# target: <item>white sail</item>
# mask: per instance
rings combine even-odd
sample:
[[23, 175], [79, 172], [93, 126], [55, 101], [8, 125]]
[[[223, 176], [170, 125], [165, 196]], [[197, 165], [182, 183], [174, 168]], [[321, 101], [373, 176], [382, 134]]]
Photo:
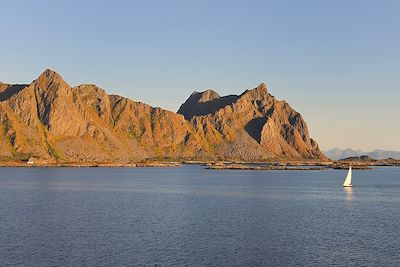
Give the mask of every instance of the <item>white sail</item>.
[[347, 176], [343, 184], [344, 187], [351, 187], [352, 185], [352, 170], [351, 166], [350, 166]]

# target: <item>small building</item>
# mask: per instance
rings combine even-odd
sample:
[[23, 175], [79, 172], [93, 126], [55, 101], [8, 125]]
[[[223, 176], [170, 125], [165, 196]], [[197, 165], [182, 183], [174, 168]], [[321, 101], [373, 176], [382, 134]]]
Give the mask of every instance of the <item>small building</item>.
[[38, 160], [36, 158], [32, 157], [30, 157], [27, 162], [27, 164], [33, 164]]

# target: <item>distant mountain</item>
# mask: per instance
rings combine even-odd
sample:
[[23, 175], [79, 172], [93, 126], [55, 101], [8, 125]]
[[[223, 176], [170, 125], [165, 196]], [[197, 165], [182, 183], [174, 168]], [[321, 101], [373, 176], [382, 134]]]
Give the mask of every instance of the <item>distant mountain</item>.
[[334, 160], [337, 160], [346, 158], [350, 157], [366, 155], [364, 154], [366, 153], [360, 150], [346, 149], [341, 149], [336, 147], [336, 148], [324, 152], [325, 154], [325, 155]]
[[368, 155], [373, 158], [378, 159], [382, 159], [391, 158], [400, 160], [400, 151], [394, 151], [380, 150], [378, 149], [368, 153], [367, 155]]
[[354, 157], [359, 157], [365, 155], [375, 159], [385, 159], [390, 158], [399, 159], [400, 161], [400, 151], [392, 151], [377, 149], [373, 151], [370, 152], [366, 152], [361, 150], [345, 149], [335, 148], [324, 152], [328, 157], [334, 160], [345, 159], [343, 158]]
[[327, 160], [315, 141], [310, 138], [307, 125], [301, 115], [293, 109], [284, 101], [279, 101], [269, 93], [264, 83], [241, 94], [221, 97], [215, 91], [194, 92], [176, 113], [157, 108], [116, 95], [109, 95], [102, 89], [94, 85], [86, 84], [73, 87], [66, 83], [58, 73], [48, 69], [30, 84], [20, 85], [0, 84], [0, 161], [15, 160], [25, 160], [30, 157], [36, 157], [47, 161], [112, 162], [138, 161], [151, 158], [225, 160], [243, 160], [250, 161], [273, 160]]

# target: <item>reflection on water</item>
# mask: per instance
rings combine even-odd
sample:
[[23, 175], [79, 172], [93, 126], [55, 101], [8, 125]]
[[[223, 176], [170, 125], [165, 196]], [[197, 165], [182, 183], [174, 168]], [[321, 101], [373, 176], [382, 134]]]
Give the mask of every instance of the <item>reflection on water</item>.
[[353, 191], [352, 187], [343, 187], [344, 191], [346, 195], [346, 200], [350, 202], [351, 201], [353, 200]]

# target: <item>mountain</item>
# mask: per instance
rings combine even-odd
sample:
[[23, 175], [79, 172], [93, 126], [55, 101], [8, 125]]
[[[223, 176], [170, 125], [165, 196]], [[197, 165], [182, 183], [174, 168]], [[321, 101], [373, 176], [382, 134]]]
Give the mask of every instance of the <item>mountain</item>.
[[384, 159], [391, 158], [400, 160], [400, 152], [398, 151], [393, 151], [377, 149], [370, 152], [360, 151], [362, 150], [345, 149], [335, 148], [324, 152], [330, 158], [334, 160], [345, 159], [345, 158], [354, 157], [366, 156], [370, 157], [374, 159]]
[[391, 158], [395, 159], [400, 160], [400, 151], [393, 151], [377, 149], [371, 152], [369, 152], [366, 154], [375, 159], [384, 159]]
[[269, 160], [274, 158], [283, 159], [319, 159], [326, 160], [325, 156], [321, 153], [316, 142], [310, 138], [307, 125], [301, 115], [293, 109], [284, 101], [279, 101], [269, 94], [266, 84], [261, 84], [257, 87], [246, 91], [240, 95], [221, 96], [213, 90], [209, 90], [202, 92], [194, 92], [180, 108], [178, 113], [183, 115], [194, 126], [197, 133], [209, 144], [215, 147], [214, 153], [221, 158], [235, 158], [247, 160]]
[[301, 159], [326, 160], [325, 156], [321, 153], [316, 142], [309, 137], [307, 126], [301, 115], [292, 109], [286, 102], [277, 100], [269, 94], [264, 84], [237, 96], [220, 97], [216, 92], [210, 90], [200, 93], [193, 93], [177, 113], [157, 108], [116, 95], [109, 95], [102, 89], [90, 83], [72, 87], [57, 73], [47, 68], [38, 78], [28, 85], [12, 85], [0, 83], [0, 161], [25, 160], [32, 156], [48, 162], [121, 162], [168, 158], [176, 160], [184, 159], [287, 160]]
[[115, 161], [140, 160], [145, 158], [161, 156], [169, 156], [174, 157], [192, 155], [198, 145], [196, 140], [197, 136], [192, 130], [192, 126], [180, 115], [121, 97], [107, 94], [101, 89], [94, 85], [82, 85], [72, 88], [64, 81], [60, 75], [51, 70], [46, 70], [35, 80], [29, 85], [10, 95], [0, 103], [0, 116], [1, 152], [0, 157], [7, 158], [27, 158], [32, 156], [47, 160], [90, 161]]
[[337, 147], [330, 150], [324, 152], [328, 157], [334, 160], [337, 160], [352, 157], [360, 157], [358, 156], [366, 155], [366, 153], [360, 150], [346, 149], [341, 149]]

